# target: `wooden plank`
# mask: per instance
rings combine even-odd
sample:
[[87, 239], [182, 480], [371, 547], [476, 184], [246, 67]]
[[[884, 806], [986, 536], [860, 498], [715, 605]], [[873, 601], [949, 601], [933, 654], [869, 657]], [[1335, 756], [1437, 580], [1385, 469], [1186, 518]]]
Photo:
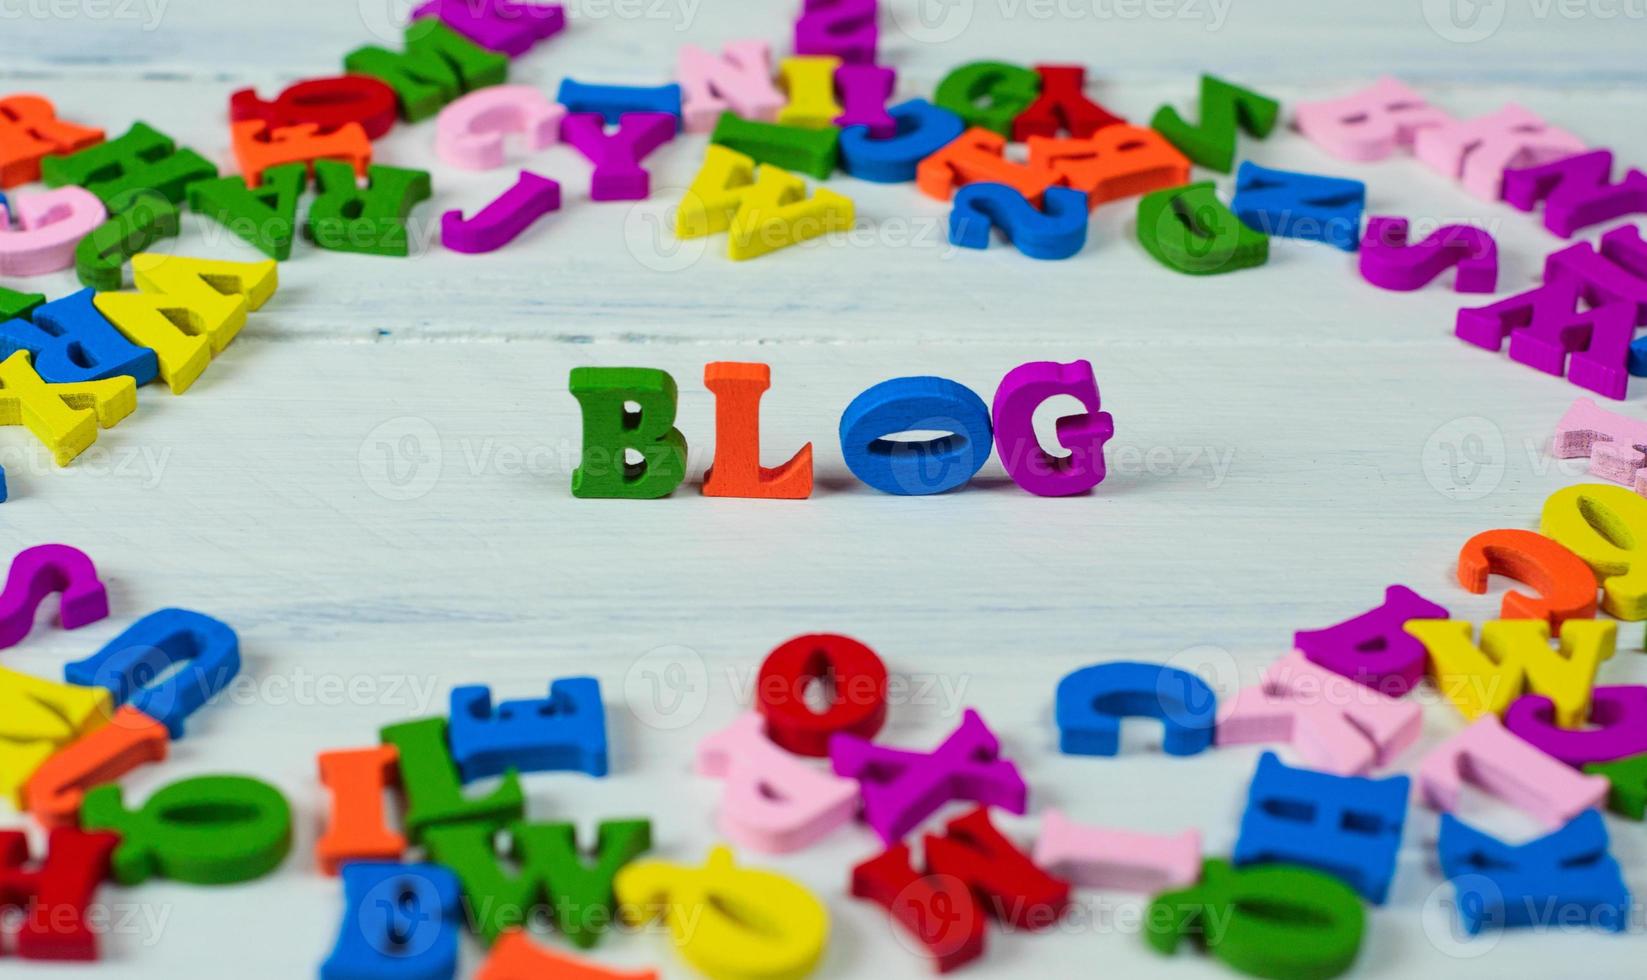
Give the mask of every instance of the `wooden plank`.
[[[655, 155], [657, 204], [589, 204], [586, 163], [562, 147], [530, 161], [566, 186], [567, 206], [509, 250], [479, 259], [426, 248], [407, 261], [326, 254], [300, 242], [276, 297], [185, 397], [145, 388], [138, 411], [61, 472], [19, 429], [0, 430], [12, 498], [0, 511], [0, 541], [10, 550], [57, 539], [89, 550], [111, 586], [111, 619], [72, 634], [46, 628], [2, 655], [6, 666], [52, 677], [149, 610], [178, 604], [218, 615], [241, 631], [247, 672], [165, 763], [123, 780], [133, 799], [197, 772], [245, 771], [278, 784], [298, 810], [297, 853], [274, 877], [226, 892], [155, 884], [116, 893], [109, 965], [49, 971], [76, 980], [120, 966], [183, 978], [221, 978], [226, 956], [251, 977], [310, 974], [336, 934], [338, 891], [308, 860], [327, 803], [312, 766], [317, 751], [369, 744], [382, 723], [442, 712], [451, 686], [484, 681], [511, 698], [539, 693], [550, 677], [589, 672], [603, 681], [614, 744], [612, 778], [531, 777], [531, 815], [547, 820], [654, 815], [660, 854], [694, 861], [713, 843], [717, 784], [691, 775], [693, 745], [738, 713], [765, 652], [793, 634], [830, 629], [862, 638], [907, 682], [884, 739], [929, 747], [972, 706], [1000, 733], [1033, 788], [1031, 817], [1001, 822], [1027, 843], [1044, 807], [1133, 830], [1201, 829], [1211, 855], [1228, 854], [1257, 748], [1164, 761], [1148, 728], [1127, 729], [1125, 755], [1101, 761], [1056, 755], [1052, 689], [1066, 671], [1106, 659], [1162, 660], [1202, 671], [1226, 695], [1289, 649], [1291, 633], [1358, 614], [1399, 581], [1475, 621], [1496, 615], [1500, 595], [1469, 596], [1451, 578], [1457, 547], [1483, 528], [1532, 527], [1549, 492], [1584, 479], [1581, 462], [1549, 459], [1548, 433], [1578, 389], [1452, 339], [1457, 297], [1441, 285], [1407, 296], [1372, 290], [1340, 251], [1279, 241], [1265, 269], [1196, 282], [1158, 268], [1133, 241], [1131, 204], [1102, 207], [1086, 251], [1061, 265], [1030, 262], [1006, 247], [958, 255], [943, 243], [948, 207], [904, 188], [831, 180], [859, 203], [854, 233], [738, 266], [710, 247], [674, 254], [655, 231], [701, 158], [703, 137], [684, 137]], [[946, 69], [971, 58], [1087, 62], [1107, 106], [1140, 121], [1165, 100], [1188, 107], [1201, 69], [1253, 84], [1288, 102], [1349, 91], [1388, 71], [1463, 115], [1516, 101], [1637, 163], [1647, 158], [1642, 80], [1637, 21], [1517, 6], [1489, 40], [1458, 44], [1424, 20], [1430, 2], [1325, 10], [1303, 0], [1232, 6], [1214, 30], [1196, 16], [1125, 17], [1126, 0], [1045, 7], [1032, 0], [978, 0], [959, 34], [910, 20], [915, 1], [888, 2], [887, 51], [904, 95], [926, 94]], [[389, 32], [384, 4], [304, 1], [258, 6], [170, 0], [152, 30], [128, 16], [0, 20], [0, 90], [47, 91], [68, 117], [119, 131], [139, 117], [227, 164], [227, 93], [336, 70], [345, 51]], [[966, 491], [920, 500], [883, 497], [850, 478], [834, 436], [842, 408], [867, 385], [902, 374], [952, 376], [989, 399], [1002, 373], [1026, 360], [1092, 358], [1115, 428], [1109, 480], [1090, 498], [1043, 501], [1020, 492], [993, 460]], [[573, 501], [567, 488], [580, 437], [566, 374], [581, 364], [659, 366], [679, 380], [694, 481], [664, 502]], [[1356, 976], [1392, 978], [1474, 957], [1503, 977], [1564, 976], [1581, 956], [1597, 977], [1631, 975], [1634, 948], [1581, 933], [1544, 932], [1454, 944], [1433, 856], [1435, 815], [1413, 809], [1391, 905], [1375, 911]], [[679, 43], [786, 36], [789, 5], [701, 4], [653, 20], [620, 0], [582, 0], [571, 31], [518, 62], [513, 77], [551, 91], [560, 78], [651, 83], [669, 78]], [[1473, 200], [1410, 159], [1346, 165], [1282, 131], [1242, 152], [1262, 164], [1366, 179], [1371, 213], [1483, 223], [1500, 237], [1505, 291], [1533, 282], [1555, 239], [1531, 216]], [[761, 359], [774, 367], [763, 433], [772, 460], [813, 441], [819, 492], [804, 502], [704, 500], [694, 486], [714, 448], [705, 361]], [[978, 978], [1168, 971], [1139, 941], [1132, 898], [1085, 894], [1071, 924], [1040, 937], [993, 932]], [[818, 977], [923, 975], [926, 967], [874, 908], [846, 897], [847, 867], [879, 849], [867, 831], [852, 828], [797, 856], [746, 859], [796, 876], [827, 900], [838, 936]], [[428, 125], [399, 128], [377, 146], [381, 162], [432, 169], [437, 193], [414, 217], [425, 245], [441, 210], [476, 207], [513, 181], [512, 171], [466, 175], [437, 164]], [[604, 961], [686, 974], [660, 935], [624, 935], [601, 947]], [[190, 216], [179, 253], [254, 258], [252, 250]], [[1626, 629], [1604, 683], [1647, 683], [1640, 631]], [[1428, 694], [1425, 739], [1396, 769], [1460, 727], [1454, 711]], [[1465, 817], [1509, 836], [1533, 832], [1504, 809], [1471, 799]], [[1616, 822], [1614, 851], [1637, 882], [1647, 855]], [[1176, 976], [1225, 976], [1223, 967], [1185, 952], [1169, 968]], [[276, 928], [246, 930], [246, 910], [279, 910]], [[76, 287], [62, 274], [27, 283], [55, 295]]]

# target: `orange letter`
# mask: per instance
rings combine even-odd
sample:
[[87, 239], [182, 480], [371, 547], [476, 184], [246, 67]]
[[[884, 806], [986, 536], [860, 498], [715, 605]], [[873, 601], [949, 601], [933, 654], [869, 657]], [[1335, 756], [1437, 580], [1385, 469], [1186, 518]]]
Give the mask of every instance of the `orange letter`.
[[812, 446], [809, 442], [787, 462], [775, 469], [760, 466], [759, 406], [762, 394], [770, 387], [770, 369], [765, 363], [713, 362], [705, 366], [704, 384], [716, 397], [716, 438], [714, 462], [703, 478], [702, 494], [708, 496], [778, 499], [801, 499], [809, 497], [812, 489]]
[[352, 122], [334, 131], [322, 133], [318, 124], [305, 123], [275, 128], [260, 119], [232, 123], [232, 139], [235, 156], [248, 187], [260, 187], [263, 172], [275, 166], [300, 162], [307, 164], [309, 173], [313, 176], [313, 163], [317, 160], [335, 160], [352, 164], [358, 177], [365, 177], [372, 158], [372, 147], [361, 124]]
[[540, 948], [525, 934], [517, 930], [511, 930], [500, 937], [482, 968], [476, 975], [476, 980], [537, 980], [542, 977], [558, 980], [656, 980], [658, 974], [651, 970], [624, 972], [608, 969], [563, 953]]
[[324, 835], [316, 842], [316, 853], [323, 873], [334, 876], [343, 863], [354, 860], [399, 861], [406, 847], [405, 837], [387, 826], [383, 798], [385, 789], [398, 783], [398, 751], [393, 744], [363, 749], [322, 753], [317, 757], [321, 782], [331, 790], [333, 801], [331, 820]]
[[1155, 130], [1127, 125], [1112, 125], [1100, 129], [1090, 137], [1082, 139], [1064, 139], [1036, 136], [1029, 139], [1029, 161], [1031, 167], [1045, 170], [1060, 177], [1067, 185], [1087, 193], [1089, 209], [1109, 201], [1179, 186], [1189, 181], [1190, 161]]
[[939, 200], [950, 201], [956, 189], [969, 183], [986, 182], [1000, 183], [1020, 192], [1038, 208], [1046, 188], [1062, 183], [1060, 176], [1048, 169], [1015, 163], [1005, 157], [1006, 138], [989, 130], [974, 127], [920, 162], [917, 169], [916, 187], [923, 193]]
[[162, 761], [168, 756], [169, 738], [165, 725], [130, 705], [119, 708], [108, 724], [73, 742], [50, 757], [28, 780], [24, 794], [28, 808], [45, 827], [77, 826], [81, 803], [87, 790], [112, 781], [144, 764]]

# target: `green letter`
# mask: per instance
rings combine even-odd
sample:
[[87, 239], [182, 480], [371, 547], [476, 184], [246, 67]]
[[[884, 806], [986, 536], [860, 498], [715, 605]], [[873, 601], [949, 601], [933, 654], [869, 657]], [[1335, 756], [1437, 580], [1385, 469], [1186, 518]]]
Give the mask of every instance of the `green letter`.
[[318, 160], [314, 164], [318, 194], [310, 207], [306, 228], [309, 238], [318, 246], [330, 250], [399, 257], [411, 253], [405, 219], [413, 207], [431, 195], [430, 175], [423, 171], [373, 165], [368, 168], [368, 186], [362, 190], [357, 184], [354, 168], [346, 162]]
[[277, 868], [290, 850], [292, 820], [289, 804], [276, 788], [258, 780], [234, 776], [208, 776], [174, 783], [154, 793], [139, 811], [127, 810], [123, 804], [121, 786], [109, 783], [86, 793], [80, 818], [83, 830], [114, 830], [122, 839], [112, 858], [112, 875], [121, 885], [138, 885], [155, 875], [186, 883], [207, 885], [239, 883], [262, 877]]
[[411, 123], [435, 114], [445, 105], [466, 92], [503, 82], [507, 76], [509, 61], [507, 56], [479, 47], [434, 18], [424, 18], [410, 22], [405, 31], [405, 53], [399, 53], [375, 46], [364, 47], [349, 53], [344, 62], [346, 71], [378, 78], [395, 90], [403, 119]]
[[487, 825], [467, 824], [430, 828], [425, 841], [433, 860], [452, 869], [462, 882], [474, 928], [488, 942], [494, 942], [502, 932], [525, 922], [534, 907], [547, 901], [559, 929], [575, 946], [591, 948], [605, 931], [613, 916], [613, 880], [620, 869], [650, 847], [650, 824], [648, 820], [602, 821], [596, 859], [592, 866], [583, 862], [572, 823], [511, 825], [512, 859], [520, 866], [520, 874], [510, 877], [498, 862], [494, 845], [495, 829]]
[[1357, 956], [1365, 925], [1365, 910], [1357, 893], [1336, 878], [1308, 869], [1286, 865], [1260, 865], [1236, 869], [1224, 860], [1207, 860], [1199, 885], [1157, 896], [1148, 907], [1144, 935], [1149, 944], [1166, 955], [1175, 951], [1183, 935], [1194, 935], [1208, 951], [1241, 973], [1278, 980], [1326, 980], [1347, 971]]
[[1154, 192], [1145, 196], [1138, 203], [1137, 237], [1146, 250], [1167, 267], [1190, 275], [1213, 275], [1264, 264], [1268, 256], [1268, 236], [1247, 227], [1218, 199], [1211, 181]]
[[290, 257], [294, 237], [298, 202], [307, 184], [307, 167], [302, 162], [270, 168], [264, 172], [261, 186], [255, 189], [249, 188], [242, 177], [228, 177], [196, 183], [189, 188], [189, 206], [195, 211], [213, 219], [272, 259], [283, 262]]
[[[656, 369], [579, 367], [570, 372], [570, 391], [583, 410], [583, 440], [580, 465], [571, 480], [574, 497], [650, 499], [666, 496], [685, 480], [688, 443], [682, 433], [673, 427], [677, 406], [677, 387], [670, 374]], [[643, 458], [640, 463], [628, 463], [625, 450], [637, 450]], [[632, 412], [625, 406], [632, 401], [639, 409]]]
[[404, 821], [408, 836], [414, 842], [420, 842], [426, 830], [439, 825], [472, 823], [493, 831], [522, 816], [524, 803], [517, 773], [511, 768], [505, 775], [501, 786], [488, 796], [471, 800], [464, 796], [460, 776], [448, 749], [446, 719], [430, 718], [388, 726], [380, 731], [380, 740], [398, 749], [401, 784], [408, 801]]
[[1237, 126], [1257, 138], [1264, 138], [1272, 131], [1279, 117], [1280, 106], [1278, 102], [1251, 90], [1233, 85], [1209, 75], [1202, 75], [1200, 92], [1200, 125], [1190, 125], [1172, 106], [1161, 106], [1149, 124], [1196, 164], [1224, 173], [1232, 169], [1237, 143]]
[[1040, 79], [1037, 73], [1023, 67], [1001, 62], [974, 62], [954, 69], [940, 82], [934, 94], [933, 104], [958, 114], [968, 126], [983, 127], [1011, 140], [1013, 120], [1033, 103], [1040, 93]]

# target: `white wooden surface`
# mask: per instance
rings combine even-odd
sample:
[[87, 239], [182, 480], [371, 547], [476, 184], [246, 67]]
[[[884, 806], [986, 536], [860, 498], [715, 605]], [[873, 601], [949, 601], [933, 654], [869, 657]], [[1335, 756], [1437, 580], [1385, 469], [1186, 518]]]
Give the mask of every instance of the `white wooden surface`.
[[[684, 137], [653, 156], [657, 201], [637, 206], [586, 202], [586, 164], [563, 148], [529, 161], [566, 185], [567, 207], [505, 252], [476, 259], [427, 248], [408, 261], [324, 254], [300, 243], [276, 297], [186, 397], [145, 389], [138, 412], [61, 473], [18, 429], [0, 432], [13, 499], [0, 509], [5, 548], [62, 540], [89, 550], [111, 586], [112, 618], [71, 635], [46, 627], [0, 662], [53, 677], [144, 612], [173, 603], [213, 613], [240, 630], [247, 670], [230, 697], [198, 717], [170, 760], [123, 781], [135, 799], [191, 773], [245, 771], [280, 785], [299, 813], [298, 849], [276, 876], [226, 891], [159, 884], [105, 891], [119, 923], [101, 967], [6, 965], [7, 976], [310, 976], [332, 943], [340, 893], [307, 859], [326, 804], [313, 772], [316, 751], [369, 744], [383, 723], [441, 712], [451, 685], [487, 681], [499, 695], [528, 696], [574, 671], [600, 677], [610, 709], [613, 777], [531, 776], [530, 815], [548, 820], [651, 815], [660, 856], [695, 862], [712, 842], [717, 784], [691, 774], [692, 745], [737, 714], [763, 654], [793, 633], [828, 630], [861, 637], [912, 683], [883, 736], [896, 745], [931, 746], [973, 705], [1001, 735], [1032, 786], [1030, 817], [1002, 821], [1026, 843], [1047, 806], [1089, 822], [1155, 831], [1200, 827], [1211, 854], [1228, 853], [1257, 748], [1168, 761], [1142, 724], [1114, 761], [1056, 754], [1052, 689], [1068, 669], [1132, 657], [1198, 667], [1227, 692], [1288, 649], [1291, 633], [1359, 613], [1400, 581], [1476, 621], [1492, 617], [1499, 598], [1466, 595], [1448, 571], [1463, 540], [1482, 528], [1534, 526], [1544, 496], [1583, 475], [1544, 453], [1550, 428], [1577, 389], [1451, 339], [1456, 297], [1440, 285], [1411, 296], [1371, 290], [1342, 252], [1278, 240], [1265, 268], [1198, 282], [1156, 268], [1132, 239], [1130, 204], [1100, 209], [1086, 251], [1067, 263], [1035, 264], [1004, 247], [958, 255], [943, 242], [947, 208], [902, 187], [831, 181], [859, 203], [854, 233], [734, 267], [719, 248], [679, 251], [655, 229], [701, 155], [702, 137]], [[1461, 28], [1445, 2], [1315, 3], [1302, 0], [947, 0], [885, 0], [884, 58], [900, 70], [899, 96], [926, 95], [949, 67], [982, 57], [1088, 63], [1101, 101], [1138, 120], [1166, 99], [1187, 105], [1207, 69], [1292, 101], [1349, 91], [1387, 71], [1462, 114], [1517, 100], [1636, 164], [1645, 159], [1641, 5], [1498, 0]], [[70, 4], [0, 0], [0, 91], [42, 90], [71, 118], [118, 132], [138, 117], [227, 163], [227, 94], [325, 73], [404, 14], [385, 0]], [[941, 373], [990, 395], [1002, 372], [1025, 360], [1091, 358], [1116, 426], [1109, 479], [1091, 498], [1041, 501], [1017, 490], [993, 461], [968, 490], [930, 500], [882, 497], [849, 478], [833, 435], [841, 409], [863, 387], [898, 374]], [[676, 375], [696, 479], [713, 448], [704, 362], [766, 359], [776, 378], [764, 412], [769, 456], [815, 442], [819, 490], [810, 502], [706, 501], [689, 488], [659, 503], [574, 501], [567, 492], [579, 434], [567, 373], [576, 364], [653, 365]], [[1355, 977], [1390, 978], [1484, 967], [1500, 977], [1639, 976], [1642, 921], [1632, 936], [1539, 933], [1454, 942], [1434, 854], [1435, 814], [1414, 808], [1390, 904], [1373, 912]], [[552, 90], [560, 78], [655, 84], [671, 77], [676, 46], [760, 35], [785, 51], [793, 2], [582, 0], [570, 31], [516, 62], [512, 78]], [[1077, 915], [1050, 935], [992, 934], [970, 976], [1227, 976], [1209, 957], [1155, 958], [1136, 935], [1137, 897], [1083, 893]], [[1367, 179], [1371, 212], [1484, 223], [1500, 237], [1506, 292], [1532, 281], [1555, 240], [1529, 215], [1475, 201], [1410, 159], [1348, 166], [1281, 132], [1242, 151], [1259, 162]], [[829, 904], [837, 933], [819, 977], [925, 975], [881, 910], [846, 896], [847, 867], [879, 849], [856, 827], [799, 856], [745, 858], [804, 880]], [[512, 181], [512, 171], [462, 175], [436, 162], [426, 124], [399, 128], [378, 146], [379, 161], [433, 170], [437, 195], [415, 215], [425, 243], [443, 209], [477, 207]], [[686, 975], [659, 934], [615, 937], [600, 958]], [[1639, 825], [1608, 819], [1635, 891], [1647, 891], [1647, 848]], [[250, 250], [190, 218], [180, 253], [252, 257]], [[1644, 682], [1639, 629], [1628, 627], [1605, 681]], [[1533, 829], [1473, 798], [1467, 816], [1511, 836]], [[1458, 729], [1456, 713], [1430, 698], [1424, 747]], [[63, 274], [26, 283], [56, 296], [74, 287]]]

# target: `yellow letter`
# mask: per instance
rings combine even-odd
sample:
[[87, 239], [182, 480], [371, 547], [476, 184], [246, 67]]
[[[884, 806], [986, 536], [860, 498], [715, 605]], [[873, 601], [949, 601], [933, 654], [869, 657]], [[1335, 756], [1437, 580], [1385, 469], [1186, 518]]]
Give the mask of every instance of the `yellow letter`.
[[96, 441], [99, 424], [107, 429], [128, 415], [136, 408], [135, 379], [125, 375], [96, 381], [71, 383], [46, 383], [34, 369], [28, 351], [18, 350], [0, 364], [0, 425], [23, 425], [49, 448], [57, 465], [66, 465]]
[[637, 924], [663, 917], [684, 959], [705, 975], [722, 980], [796, 980], [813, 972], [822, 956], [829, 932], [828, 910], [814, 895], [795, 882], [776, 873], [736, 868], [729, 848], [716, 847], [702, 869], [659, 861], [642, 861], [628, 865], [615, 876], [614, 891], [625, 920]]
[[693, 180], [678, 209], [675, 234], [680, 238], [701, 237], [727, 231], [745, 195], [754, 184], [754, 161], [749, 157], [717, 144], [708, 144], [702, 167]]
[[834, 97], [834, 78], [841, 61], [837, 56], [795, 56], [785, 58], [780, 62], [779, 75], [788, 96], [788, 103], [779, 111], [777, 119], [778, 124], [810, 129], [822, 129], [831, 127], [844, 110]]
[[820, 187], [809, 200], [806, 196], [806, 186], [802, 179], [775, 167], [762, 166], [754, 186], [746, 191], [730, 226], [729, 255], [734, 261], [754, 258], [826, 233], [851, 228], [854, 216], [853, 201]]
[[1622, 486], [1588, 484], [1569, 487], [1552, 494], [1544, 505], [1540, 532], [1569, 548], [1588, 563], [1604, 586], [1603, 610], [1619, 619], [1629, 621], [1647, 620], [1647, 500]]
[[8, 799], [13, 807], [22, 808], [21, 792], [29, 777], [61, 747], [105, 724], [113, 710], [109, 691], [100, 687], [84, 687], [47, 681], [0, 667], [0, 799]]
[[677, 210], [676, 235], [680, 238], [693, 238], [730, 230], [729, 255], [734, 260], [753, 258], [826, 233], [851, 228], [854, 216], [853, 201], [820, 187], [808, 200], [804, 180], [784, 170], [768, 165], [761, 166], [757, 178], [752, 158], [712, 143], [707, 149], [704, 163]]
[[140, 292], [99, 293], [94, 300], [96, 307], [130, 342], [156, 350], [161, 375], [175, 395], [187, 390], [202, 373], [212, 357], [224, 350], [245, 324], [248, 311], [261, 307], [278, 287], [277, 263], [272, 260], [249, 263], [209, 260], [145, 253], [133, 257], [134, 278]]
[[1617, 625], [1610, 621], [1569, 619], [1562, 625], [1559, 651], [1551, 648], [1549, 624], [1543, 620], [1496, 620], [1483, 624], [1479, 648], [1471, 639], [1471, 623], [1455, 620], [1410, 620], [1404, 628], [1424, 644], [1430, 656], [1430, 673], [1438, 688], [1472, 721], [1484, 714], [1503, 715], [1513, 701], [1528, 691], [1546, 696], [1553, 702], [1558, 725], [1571, 728], [1582, 725], [1588, 716], [1593, 686], [1600, 662], [1613, 657]]

